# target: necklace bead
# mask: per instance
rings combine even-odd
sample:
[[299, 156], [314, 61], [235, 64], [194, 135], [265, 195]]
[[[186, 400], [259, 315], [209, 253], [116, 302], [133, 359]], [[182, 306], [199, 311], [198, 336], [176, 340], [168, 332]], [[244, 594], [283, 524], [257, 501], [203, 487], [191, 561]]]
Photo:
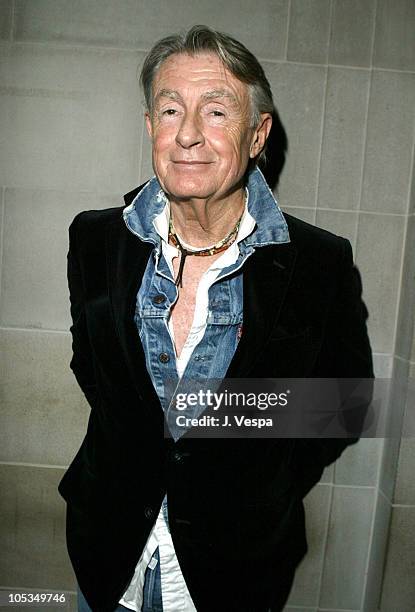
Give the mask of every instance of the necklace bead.
[[241, 216], [232, 230], [224, 238], [214, 245], [204, 249], [194, 250], [190, 250], [182, 245], [173, 225], [172, 217], [170, 217], [169, 226], [169, 238], [175, 247], [179, 248], [181, 254], [178, 274], [175, 282], [176, 286], [182, 287], [182, 277], [185, 260], [187, 255], [202, 256], [211, 256], [221, 252], [228, 248], [235, 240], [239, 229], [242, 218], [242, 214]]

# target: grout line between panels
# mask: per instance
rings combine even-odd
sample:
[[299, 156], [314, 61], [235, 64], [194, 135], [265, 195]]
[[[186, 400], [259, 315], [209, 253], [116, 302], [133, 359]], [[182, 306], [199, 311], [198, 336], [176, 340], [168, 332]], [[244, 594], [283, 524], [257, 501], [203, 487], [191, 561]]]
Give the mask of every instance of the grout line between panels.
[[[317, 597], [318, 607], [321, 601], [322, 593], [322, 588], [327, 556], [329, 537], [330, 526], [332, 517], [334, 498], [334, 484], [332, 484], [329, 493], [328, 507], [327, 518], [323, 538], [323, 550], [321, 566], [321, 571], [318, 583]], [[334, 482], [335, 475], [333, 471], [333, 480]]]
[[415, 504], [406, 504], [392, 503], [392, 508], [404, 508], [415, 509]]
[[14, 326], [0, 325], [0, 331], [11, 331], [26, 332], [43, 333], [43, 332], [47, 333], [62, 334], [70, 336], [70, 332], [67, 330], [62, 330], [43, 328], [35, 328]]
[[[366, 598], [367, 593], [368, 579], [370, 567], [371, 556], [374, 544], [375, 521], [376, 517], [378, 497], [377, 492], [377, 486], [374, 488], [373, 503], [371, 521], [369, 532], [369, 539], [368, 546], [366, 550], [366, 558], [365, 569], [362, 592], [361, 595], [360, 609], [364, 611], [364, 605]], [[378, 462], [378, 468], [380, 463]]]
[[[367, 95], [365, 113], [364, 129], [363, 133], [362, 150], [362, 158], [359, 191], [359, 195], [357, 205], [357, 212], [362, 212], [362, 203], [364, 184], [364, 179], [366, 167], [366, 156], [367, 150], [368, 132], [369, 114], [370, 100], [372, 88], [372, 77], [373, 73], [370, 70], [367, 91]], [[356, 242], [357, 240], [358, 228], [357, 227], [356, 238]]]
[[393, 349], [395, 355], [398, 333], [398, 325], [400, 321], [400, 317], [401, 303], [403, 291], [403, 281], [404, 269], [406, 245], [408, 234], [409, 227], [408, 218], [407, 214], [405, 217], [403, 234], [402, 247], [399, 268], [399, 273], [398, 277], [399, 281], [396, 299], [395, 309], [394, 328], [392, 342]]
[[[17, 592], [22, 591], [26, 592], [53, 593], [63, 593], [69, 595], [76, 595], [77, 593], [72, 590], [61, 589], [57, 590], [58, 589], [48, 588], [48, 589], [30, 586], [31, 587], [17, 586], [19, 587], [13, 586], [8, 586], [0, 585], [0, 591], [4, 591], [4, 590], [8, 591]], [[61, 607], [63, 612], [65, 612], [66, 607], [62, 605]], [[10, 607], [15, 607], [14, 605]]]
[[[406, 212], [409, 217], [411, 215], [410, 210], [411, 205], [412, 187], [414, 186], [415, 191], [415, 179], [414, 175], [415, 171], [414, 169], [415, 161], [415, 122], [414, 120], [413, 133], [413, 137], [412, 141], [413, 141], [411, 157], [410, 164], [410, 168], [408, 186], [407, 205]], [[415, 198], [415, 192], [414, 195]]]
[[321, 170], [323, 151], [323, 146], [326, 121], [327, 98], [329, 74], [328, 60], [329, 56], [329, 51], [332, 27], [333, 0], [330, 0], [329, 11], [329, 24], [326, 45], [326, 58], [325, 75], [323, 91], [323, 99], [322, 114], [320, 130], [320, 143], [317, 166], [316, 187], [315, 205], [314, 209], [313, 222], [316, 225], [317, 211], [320, 194], [320, 186]]
[[323, 90], [323, 96], [322, 111], [320, 128], [319, 139], [319, 148], [317, 165], [316, 176], [316, 187], [315, 200], [313, 210], [313, 223], [316, 224], [317, 209], [319, 200], [320, 190], [320, 178], [322, 157], [323, 143], [324, 134], [325, 128], [325, 120], [327, 99], [328, 81], [328, 66], [325, 69], [325, 74]]
[[1, 189], [0, 216], [1, 214], [0, 225], [0, 284], [0, 304], [1, 306], [2, 284], [3, 261], [4, 243], [4, 235], [5, 213], [5, 194], [6, 188], [3, 186]]
[[18, 467], [33, 467], [38, 468], [59, 469], [63, 469], [67, 470], [68, 466], [61, 465], [43, 464], [34, 463], [28, 462], [18, 462], [0, 461], [0, 466], [2, 465]]
[[285, 61], [288, 61], [288, 54], [289, 34], [290, 27], [291, 7], [291, 0], [288, 0], [287, 11], [287, 18], [286, 37], [285, 46], [284, 57]]

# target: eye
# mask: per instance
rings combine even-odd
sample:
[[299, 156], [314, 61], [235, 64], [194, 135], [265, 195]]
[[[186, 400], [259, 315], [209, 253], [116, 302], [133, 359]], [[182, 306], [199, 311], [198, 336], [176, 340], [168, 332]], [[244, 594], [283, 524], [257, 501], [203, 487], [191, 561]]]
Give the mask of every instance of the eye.
[[176, 109], [171, 108], [164, 110], [162, 113], [163, 115], [172, 116], [177, 112]]
[[224, 117], [225, 115], [224, 113], [218, 110], [213, 110], [212, 112], [211, 110], [211, 115], [215, 116], [216, 117]]

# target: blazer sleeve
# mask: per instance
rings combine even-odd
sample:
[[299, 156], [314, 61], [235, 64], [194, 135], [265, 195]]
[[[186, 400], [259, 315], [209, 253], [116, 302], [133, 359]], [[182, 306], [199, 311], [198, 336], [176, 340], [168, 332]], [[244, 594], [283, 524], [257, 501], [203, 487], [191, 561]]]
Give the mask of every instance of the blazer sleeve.
[[85, 302], [84, 287], [77, 243], [80, 222], [84, 213], [79, 213], [72, 222], [69, 229], [69, 249], [67, 257], [67, 272], [70, 301], [70, 308], [72, 323], [70, 330], [72, 337], [72, 348], [73, 354], [70, 365], [78, 383], [86, 398], [92, 408], [95, 404], [97, 396], [97, 386], [94, 372], [92, 352], [90, 344], [85, 311]]
[[366, 322], [368, 318], [368, 311], [362, 299], [362, 284], [360, 274], [353, 262], [352, 249], [349, 240], [343, 239], [343, 255], [339, 271], [339, 282], [337, 292], [330, 311], [323, 344], [316, 370], [317, 377], [338, 379], [338, 385], [342, 386], [342, 379], [362, 379], [363, 392], [352, 431], [342, 438], [317, 438], [295, 439], [293, 447], [292, 462], [301, 496], [304, 497], [320, 479], [325, 467], [334, 462], [348, 446], [357, 442], [361, 436], [363, 423], [372, 398], [374, 372], [373, 368], [372, 353], [368, 336]]

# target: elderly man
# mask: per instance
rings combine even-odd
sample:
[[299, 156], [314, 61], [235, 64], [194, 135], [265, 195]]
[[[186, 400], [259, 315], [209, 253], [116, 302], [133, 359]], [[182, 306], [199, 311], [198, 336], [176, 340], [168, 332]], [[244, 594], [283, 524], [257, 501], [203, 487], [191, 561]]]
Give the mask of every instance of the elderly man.
[[333, 462], [353, 439], [193, 439], [187, 435], [174, 440], [164, 435], [164, 417], [170, 402], [166, 381], [236, 378], [321, 377], [373, 377], [371, 354], [366, 328], [367, 311], [361, 299], [361, 286], [348, 241], [282, 213], [257, 166], [270, 131], [274, 107], [269, 84], [257, 59], [238, 40], [199, 25], [184, 35], [171, 36], [157, 43], [146, 58], [141, 76], [147, 106], [146, 123], [151, 142], [155, 177], [125, 197], [127, 207], [80, 213], [71, 224], [68, 272], [71, 302], [73, 347], [72, 370], [91, 407], [87, 435], [58, 488], [67, 503], [67, 544], [79, 586], [79, 610], [105, 612], [120, 610], [179, 612], [262, 612], [281, 610], [287, 600], [296, 567], [307, 551], [302, 498], [317, 483], [325, 466]]

